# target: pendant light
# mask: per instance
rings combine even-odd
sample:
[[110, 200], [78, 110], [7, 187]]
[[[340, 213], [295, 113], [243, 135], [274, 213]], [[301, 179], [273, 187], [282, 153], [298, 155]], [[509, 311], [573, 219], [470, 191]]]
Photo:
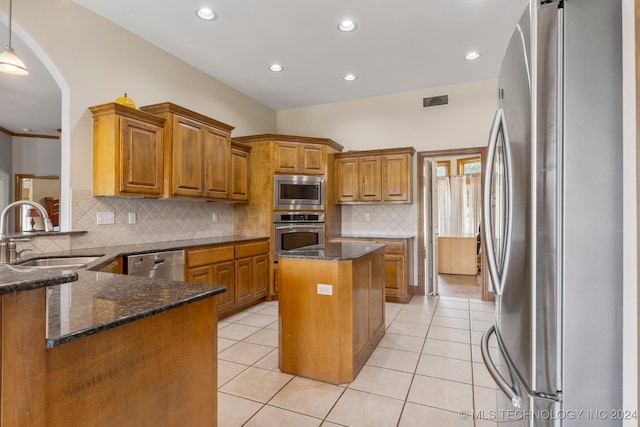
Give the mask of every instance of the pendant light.
[[0, 54], [0, 72], [16, 75], [25, 76], [29, 75], [27, 68], [17, 55], [11, 45], [12, 10], [12, 0], [9, 0], [9, 19], [8, 23], [9, 31], [8, 44]]

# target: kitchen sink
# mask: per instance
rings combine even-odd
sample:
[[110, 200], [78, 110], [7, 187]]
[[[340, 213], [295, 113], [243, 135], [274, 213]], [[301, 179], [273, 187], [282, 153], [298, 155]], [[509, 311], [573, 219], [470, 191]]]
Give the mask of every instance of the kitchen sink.
[[74, 257], [57, 257], [34, 259], [16, 265], [42, 268], [75, 268], [83, 266], [102, 257], [100, 256], [78, 256]]

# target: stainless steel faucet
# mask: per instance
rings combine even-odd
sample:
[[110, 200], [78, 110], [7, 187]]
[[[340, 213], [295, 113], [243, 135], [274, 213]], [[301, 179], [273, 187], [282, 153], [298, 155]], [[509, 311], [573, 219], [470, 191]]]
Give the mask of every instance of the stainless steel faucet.
[[53, 225], [44, 207], [36, 202], [25, 200], [20, 200], [9, 204], [0, 215], [0, 264], [7, 264], [16, 260], [16, 247], [15, 242], [19, 238], [13, 239], [8, 237], [7, 226], [7, 216], [11, 209], [20, 205], [29, 205], [39, 210], [44, 221], [45, 231], [48, 232], [53, 231]]

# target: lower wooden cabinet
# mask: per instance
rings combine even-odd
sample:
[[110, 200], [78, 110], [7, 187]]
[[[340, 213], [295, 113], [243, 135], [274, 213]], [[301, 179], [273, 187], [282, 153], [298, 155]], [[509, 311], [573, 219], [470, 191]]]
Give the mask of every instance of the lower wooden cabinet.
[[373, 237], [334, 237], [329, 240], [336, 242], [345, 241], [372, 242], [386, 245], [384, 258], [385, 268], [385, 300], [389, 302], [398, 302], [405, 303], [409, 301], [413, 295], [412, 289], [413, 281], [413, 257], [414, 237], [381, 237], [377, 238]]
[[269, 265], [268, 258], [269, 246], [268, 239], [261, 239], [253, 241], [238, 243], [234, 245], [220, 245], [186, 249], [186, 281], [225, 286], [228, 291], [217, 296], [218, 318], [226, 317], [261, 301], [268, 294], [269, 278]]

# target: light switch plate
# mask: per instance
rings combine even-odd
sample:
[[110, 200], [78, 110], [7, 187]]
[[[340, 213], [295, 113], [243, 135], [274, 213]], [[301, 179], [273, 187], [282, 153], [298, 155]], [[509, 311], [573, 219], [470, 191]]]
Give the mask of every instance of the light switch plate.
[[115, 222], [115, 216], [114, 212], [97, 212], [96, 217], [96, 223], [99, 224], [114, 224]]
[[317, 294], [322, 295], [332, 295], [332, 285], [328, 284], [317, 284]]

